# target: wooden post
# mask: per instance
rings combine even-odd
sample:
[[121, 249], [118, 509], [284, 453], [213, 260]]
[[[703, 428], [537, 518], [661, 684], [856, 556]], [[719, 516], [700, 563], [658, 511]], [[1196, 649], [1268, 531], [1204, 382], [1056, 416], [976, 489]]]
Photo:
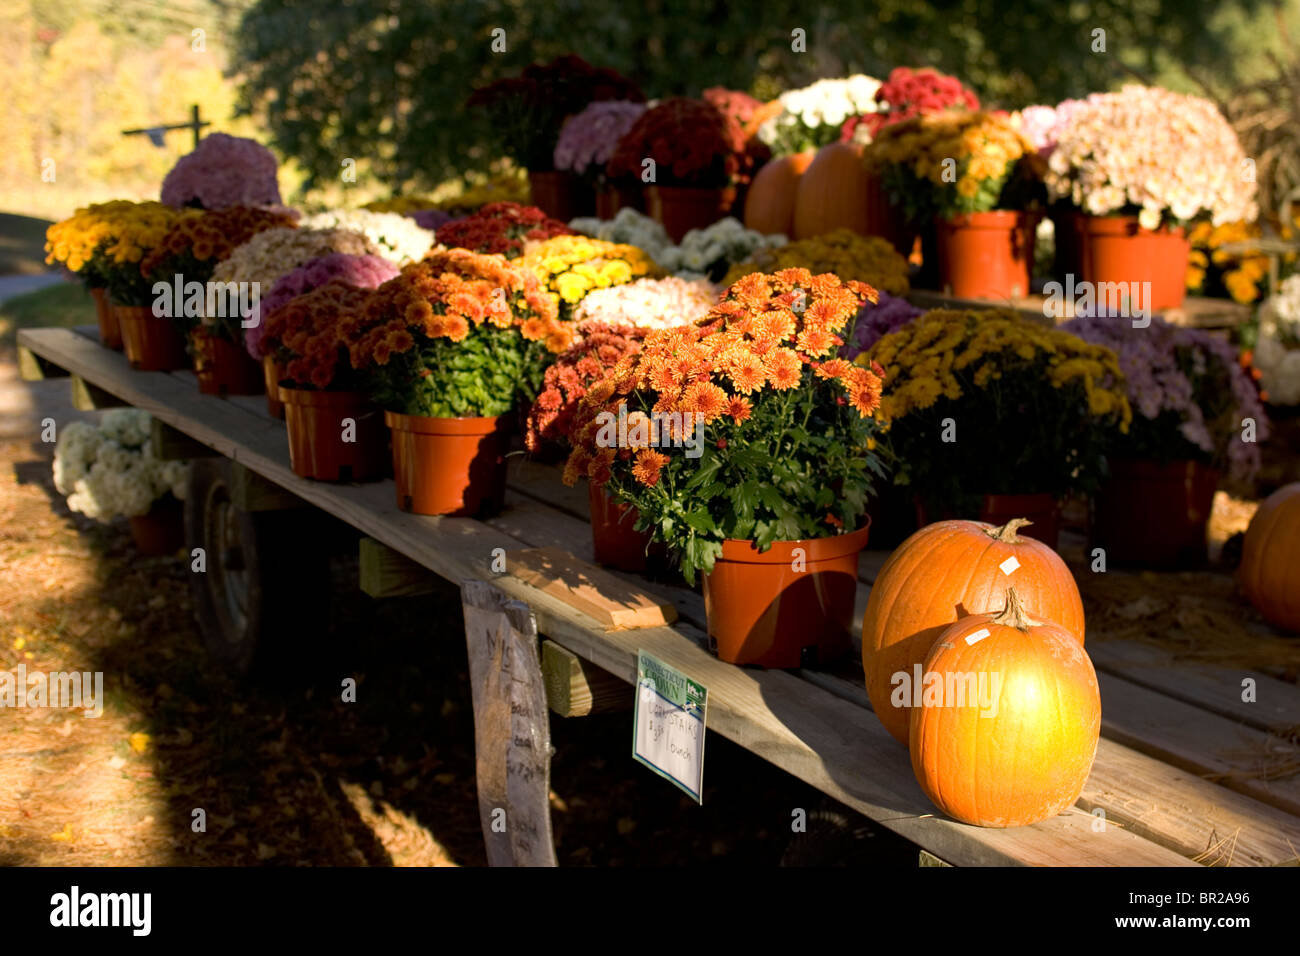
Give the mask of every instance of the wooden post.
[[304, 507], [308, 504], [296, 495], [248, 468], [236, 460], [232, 463], [230, 492], [232, 503], [241, 510], [248, 512], [263, 512], [295, 509]]
[[472, 687], [476, 748], [476, 769], [480, 816], [490, 866], [556, 866], [549, 808], [549, 766], [551, 753], [545, 689], [540, 669], [536, 625], [529, 608], [485, 581], [467, 580], [460, 583]]
[[188, 460], [196, 458], [220, 456], [218, 452], [192, 438], [188, 435], [155, 418], [151, 425], [151, 446], [155, 456], [162, 460]]
[[52, 378], [66, 377], [70, 374], [65, 370], [21, 345], [17, 349], [20, 378], [24, 381], [39, 381]]
[[90, 411], [109, 408], [124, 407], [128, 404], [117, 397], [78, 376], [74, 375], [71, 379], [71, 394], [72, 404], [75, 409], [82, 411]]
[[415, 596], [432, 593], [439, 587], [440, 578], [423, 566], [372, 538], [362, 537], [359, 542], [359, 577], [360, 589], [369, 596], [376, 598]]
[[632, 709], [634, 693], [632, 685], [551, 641], [543, 640], [541, 666], [549, 708], [559, 716], [572, 717]]

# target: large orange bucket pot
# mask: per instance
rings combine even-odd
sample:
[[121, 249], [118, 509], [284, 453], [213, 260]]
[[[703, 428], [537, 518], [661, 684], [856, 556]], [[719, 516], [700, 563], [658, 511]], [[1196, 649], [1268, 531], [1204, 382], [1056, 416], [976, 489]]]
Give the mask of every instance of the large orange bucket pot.
[[184, 340], [180, 331], [172, 318], [154, 316], [149, 307], [132, 307], [116, 305], [114, 309], [120, 326], [124, 350], [128, 360], [134, 369], [146, 371], [169, 371], [189, 368], [190, 361], [185, 349]]
[[[1102, 283], [1124, 283], [1126, 289], [1136, 282], [1142, 299], [1136, 305], [1157, 312], [1182, 306], [1184, 300], [1190, 245], [1182, 228], [1165, 226], [1153, 231], [1141, 227], [1136, 217], [1108, 217], [1080, 216], [1078, 227], [1083, 279], [1096, 286]], [[1140, 283], [1150, 284], [1149, 303]], [[1097, 291], [1097, 301], [1105, 298]]]
[[499, 511], [504, 503], [506, 468], [507, 432], [513, 416], [450, 418], [405, 415], [387, 411], [384, 418], [392, 432], [392, 453], [398, 505], [402, 510], [420, 514], [472, 517]]
[[957, 297], [1002, 300], [1022, 298], [1029, 294], [1035, 234], [1033, 217], [1021, 211], [996, 210], [989, 212], [966, 214], [936, 221], [940, 282], [945, 292]]
[[280, 386], [278, 392], [284, 405], [292, 469], [299, 476], [324, 481], [366, 481], [387, 477], [388, 434], [379, 408], [362, 393], [297, 389]]

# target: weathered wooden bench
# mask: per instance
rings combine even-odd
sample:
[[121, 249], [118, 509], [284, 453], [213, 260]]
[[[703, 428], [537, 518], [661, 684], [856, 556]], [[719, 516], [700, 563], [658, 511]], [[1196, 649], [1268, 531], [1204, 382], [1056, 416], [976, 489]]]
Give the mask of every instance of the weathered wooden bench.
[[[240, 503], [250, 508], [309, 503], [362, 532], [362, 586], [377, 596], [426, 591], [429, 573], [452, 582], [483, 581], [531, 609], [530, 623], [548, 642], [533, 659], [546, 668], [547, 700], [558, 713], [578, 715], [621, 705], [631, 703], [638, 650], [650, 653], [709, 688], [708, 727], [914, 843], [934, 858], [955, 865], [1151, 866], [1278, 865], [1300, 858], [1300, 775], [1268, 780], [1253, 772], [1247, 751], [1297, 752], [1291, 733], [1300, 722], [1300, 687], [1264, 674], [1228, 673], [1176, 664], [1159, 650], [1120, 642], [1088, 642], [1103, 688], [1103, 735], [1090, 779], [1073, 810], [1033, 826], [1001, 830], [970, 827], [942, 817], [914, 781], [908, 757], [870, 711], [859, 665], [851, 661], [828, 670], [767, 671], [725, 664], [708, 652], [702, 597], [694, 590], [620, 574], [632, 586], [670, 601], [679, 615], [674, 625], [611, 630], [556, 596], [493, 569], [495, 549], [560, 548], [585, 561], [593, 559], [585, 489], [564, 487], [555, 469], [521, 460], [512, 462], [505, 512], [487, 521], [410, 515], [398, 510], [391, 481], [356, 485], [316, 483], [293, 475], [283, 423], [268, 417], [263, 397], [221, 399], [200, 395], [191, 372], [144, 373], [131, 370], [123, 356], [100, 347], [92, 329], [20, 331], [23, 370], [29, 377], [72, 376], [80, 403], [93, 407], [124, 403], [147, 411], [163, 424], [175, 455], [225, 455], [246, 477]], [[863, 555], [858, 611], [885, 554], [871, 551]], [[1242, 704], [1239, 686], [1246, 675], [1257, 678], [1259, 703]]]

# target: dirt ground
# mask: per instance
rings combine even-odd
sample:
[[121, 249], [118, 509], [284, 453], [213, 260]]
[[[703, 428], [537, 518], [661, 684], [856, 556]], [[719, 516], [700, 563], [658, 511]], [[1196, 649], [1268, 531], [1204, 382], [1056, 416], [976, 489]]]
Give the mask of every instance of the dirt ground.
[[[185, 568], [178, 558], [142, 558], [135, 553], [126, 523], [103, 525], [69, 511], [50, 478], [50, 448], [28, 439], [0, 439], [0, 669], [103, 671], [107, 703], [99, 719], [61, 709], [10, 709], [0, 714], [0, 865], [482, 865], [484, 861], [474, 784], [473, 729], [458, 594], [452, 590], [428, 597], [375, 601], [357, 591], [355, 562], [341, 555], [315, 601], [331, 594], [331, 632], [290, 636], [301, 645], [301, 668], [273, 687], [232, 681], [208, 665], [194, 624]], [[710, 734], [702, 807], [630, 759], [628, 713], [553, 720], [552, 815], [559, 861], [566, 865], [770, 865], [820, 861], [828, 843], [843, 861], [916, 866], [912, 845], [827, 802], [820, 794], [717, 735]], [[792, 809], [805, 808], [823, 823], [792, 846]], [[358, 703], [339, 701], [340, 680], [347, 675], [358, 679]], [[204, 833], [194, 825], [200, 808], [207, 819]]]

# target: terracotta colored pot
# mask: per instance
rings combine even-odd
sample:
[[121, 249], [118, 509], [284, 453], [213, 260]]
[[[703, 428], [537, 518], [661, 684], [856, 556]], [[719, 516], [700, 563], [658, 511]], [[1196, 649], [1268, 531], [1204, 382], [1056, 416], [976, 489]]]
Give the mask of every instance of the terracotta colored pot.
[[751, 541], [726, 540], [712, 572], [702, 577], [710, 645], [722, 661], [776, 668], [790, 668], [820, 664], [847, 653], [851, 647], [850, 635], [856, 590], [859, 552], [866, 546], [870, 522], [851, 534], [798, 541], [775, 542], [766, 553], [759, 553]]
[[133, 539], [137, 550], [144, 556], [155, 557], [173, 554], [184, 545], [184, 535], [183, 504], [168, 493], [156, 501], [145, 515], [133, 517], [129, 519]]
[[386, 410], [384, 419], [392, 431], [393, 464], [399, 508], [418, 514], [475, 516], [500, 510], [504, 502], [506, 470], [504, 454], [507, 444], [506, 432], [512, 420], [512, 415], [475, 418], [439, 418], [403, 415]]
[[118, 319], [125, 353], [132, 367], [138, 370], [151, 371], [168, 371], [190, 368], [190, 361], [185, 349], [183, 336], [172, 318], [154, 316], [149, 307], [133, 307], [114, 305], [114, 310]]
[[565, 171], [529, 172], [530, 195], [531, 203], [550, 216], [566, 223], [575, 217], [592, 215], [595, 211], [595, 195], [590, 185], [575, 174]]
[[957, 297], [1003, 300], [1022, 298], [1029, 293], [1032, 270], [1035, 233], [1033, 217], [1021, 211], [996, 210], [988, 212], [961, 215], [936, 221], [936, 243], [941, 286], [944, 292]]
[[656, 551], [662, 554], [664, 549], [653, 542], [650, 534], [634, 529], [639, 513], [634, 507], [618, 502], [601, 487], [588, 482], [594, 556], [596, 563], [625, 571], [639, 573], [647, 570], [647, 554]]
[[242, 346], [231, 342], [222, 336], [210, 333], [200, 327], [191, 331], [194, 368], [201, 393], [220, 396], [262, 394], [264, 390], [264, 371]]
[[387, 476], [388, 452], [388, 433], [381, 415], [381, 410], [362, 393], [298, 389], [279, 386], [278, 391], [284, 405], [292, 469], [299, 476], [324, 481], [356, 482], [380, 479]]
[[1050, 213], [1054, 234], [1054, 259], [1053, 278], [1062, 283], [1067, 282], [1067, 276], [1073, 276], [1077, 282], [1082, 276], [1082, 253], [1080, 231], [1082, 216], [1072, 207], [1056, 207]]
[[736, 198], [735, 187], [712, 189], [647, 185], [644, 191], [649, 216], [662, 224], [674, 243], [680, 243], [690, 229], [703, 229], [729, 214]]
[[1108, 564], [1137, 564], [1164, 568], [1201, 566], [1207, 561], [1207, 528], [1220, 475], [1215, 469], [1195, 461], [1176, 461], [1163, 464], [1139, 460], [1114, 460], [1110, 462], [1110, 477], [1094, 499], [1092, 546], [1104, 548]]
[[941, 520], [959, 519], [976, 520], [999, 526], [1014, 518], [1027, 518], [1033, 523], [1024, 527], [1019, 533], [1046, 543], [1054, 549], [1058, 548], [1061, 509], [1060, 502], [1054, 495], [1047, 493], [1027, 494], [987, 494], [983, 496], [979, 511], [975, 514], [963, 514], [947, 511], [932, 513], [919, 496], [914, 500], [918, 525], [922, 526]]
[[121, 330], [117, 315], [109, 299], [107, 288], [95, 287], [88, 290], [94, 302], [101, 344], [108, 348], [115, 350], [121, 350], [123, 346]]
[[268, 413], [274, 418], [285, 419], [285, 407], [279, 396], [279, 383], [284, 377], [283, 371], [273, 356], [263, 356], [262, 366], [265, 392], [266, 390]]
[[[1109, 217], [1079, 216], [1079, 227], [1082, 278], [1096, 285], [1104, 283], [1150, 283], [1149, 298], [1139, 285], [1140, 307], [1157, 312], [1181, 306], [1184, 300], [1190, 245], [1182, 228], [1164, 226], [1154, 231], [1141, 228], [1136, 217]], [[1106, 297], [1099, 288], [1095, 293], [1100, 301], [1105, 301]]]

